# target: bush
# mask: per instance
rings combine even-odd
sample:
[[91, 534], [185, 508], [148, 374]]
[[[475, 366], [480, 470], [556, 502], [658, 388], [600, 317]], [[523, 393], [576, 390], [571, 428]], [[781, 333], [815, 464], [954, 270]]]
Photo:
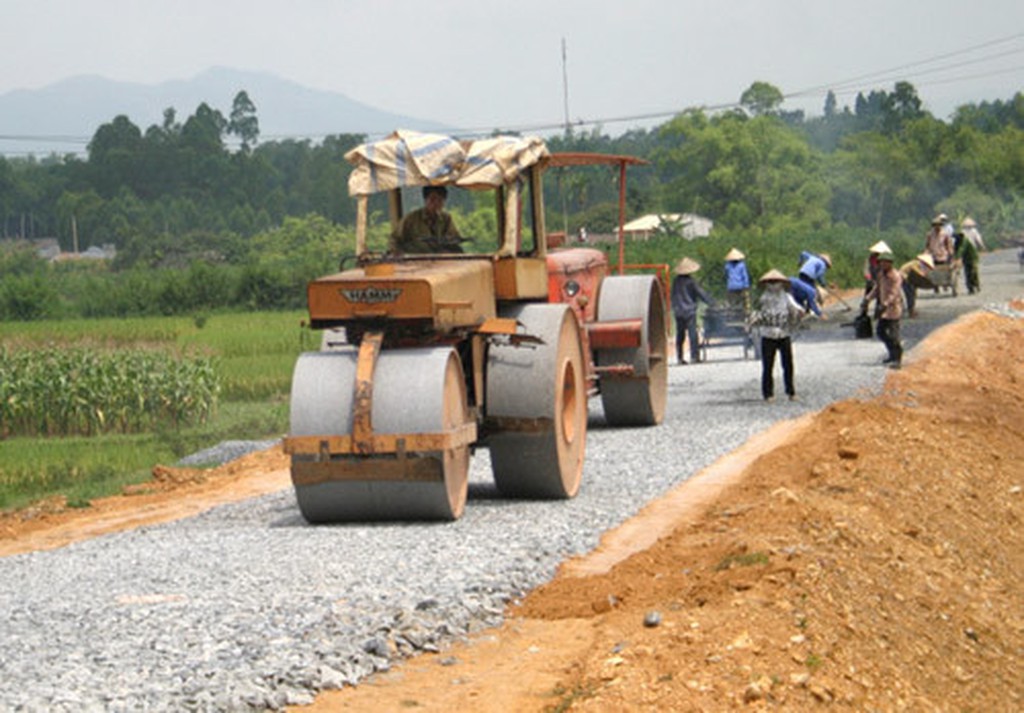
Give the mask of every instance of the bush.
[[41, 271], [28, 274], [24, 274], [5, 277], [0, 286], [0, 319], [24, 321], [38, 320], [56, 316], [59, 312], [59, 301], [57, 292]]

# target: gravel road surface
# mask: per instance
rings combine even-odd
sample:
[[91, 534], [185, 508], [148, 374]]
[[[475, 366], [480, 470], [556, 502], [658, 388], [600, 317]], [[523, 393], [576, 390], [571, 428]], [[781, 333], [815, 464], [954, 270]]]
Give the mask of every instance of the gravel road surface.
[[[842, 326], [854, 313], [835, 311], [830, 321], [812, 324], [795, 342], [797, 402], [763, 403], [759, 394], [759, 363], [743, 359], [739, 344], [711, 347], [708, 363], [671, 367], [667, 417], [662, 427], [642, 429], [605, 428], [599, 405], [593, 403], [583, 487], [578, 498], [567, 502], [518, 502], [499, 499], [492, 484], [486, 450], [474, 456], [466, 516], [452, 524], [384, 524], [309, 527], [301, 518], [290, 490], [209, 511], [201, 516], [88, 540], [56, 550], [0, 558], [0, 711], [259, 710], [309, 702], [318, 690], [350, 684], [400, 658], [420, 651], [441, 649], [452, 640], [501, 622], [504, 607], [553, 575], [560, 561], [595, 548], [602, 533], [626, 520], [647, 503], [776, 422], [820, 409], [835, 400], [877, 392], [884, 380], [883, 347], [877, 340], [855, 340], [851, 328]], [[920, 318], [903, 322], [905, 342], [910, 349], [933, 329], [974, 308], [1004, 309], [1008, 299], [1024, 294], [1024, 282], [1012, 250], [984, 255], [980, 295], [920, 295]]]

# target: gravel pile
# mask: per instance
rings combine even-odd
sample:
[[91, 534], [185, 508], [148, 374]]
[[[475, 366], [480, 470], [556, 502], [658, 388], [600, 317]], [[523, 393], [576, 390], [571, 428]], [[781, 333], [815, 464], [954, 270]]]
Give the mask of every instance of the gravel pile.
[[224, 441], [217, 445], [192, 454], [178, 461], [177, 465], [183, 467], [216, 466], [236, 459], [253, 452], [266, 449], [281, 442], [279, 438], [269, 440], [236, 440]]
[[[711, 348], [709, 363], [671, 368], [668, 414], [662, 427], [642, 429], [605, 428], [598, 403], [593, 403], [583, 487], [578, 498], [567, 502], [516, 502], [499, 498], [492, 484], [486, 450], [473, 459], [469, 502], [462, 520], [449, 524], [408, 523], [309, 527], [301, 518], [290, 490], [209, 511], [201, 516], [88, 540], [61, 549], [0, 558], [0, 610], [5, 613], [0, 639], [0, 710], [58, 711], [185, 710], [263, 710], [310, 702], [317, 691], [352, 684], [408, 655], [442, 649], [469, 633], [501, 623], [504, 607], [553, 576], [560, 561], [595, 548], [602, 533], [629, 518], [641, 507], [777, 421], [820, 409], [835, 400], [875, 393], [884, 381], [883, 348], [876, 340], [855, 340], [840, 315], [801, 334], [795, 346], [799, 402], [762, 403], [759, 393], [759, 363], [743, 359], [740, 345]], [[950, 318], [970, 305], [950, 299], [944, 303]], [[221, 455], [203, 452], [192, 463], [216, 462]], [[941, 300], [923, 300], [922, 313]], [[244, 451], [254, 445], [246, 442], [230, 446]]]

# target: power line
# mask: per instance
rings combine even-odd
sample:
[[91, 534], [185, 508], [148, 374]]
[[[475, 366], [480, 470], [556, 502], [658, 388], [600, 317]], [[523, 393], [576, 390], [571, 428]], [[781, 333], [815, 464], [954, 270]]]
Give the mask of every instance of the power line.
[[[1001, 53], [977, 59], [926, 69], [916, 73], [913, 77], [921, 77], [955, 70], [1008, 56], [1024, 54], [1024, 48]], [[842, 92], [851, 88], [858, 90], [862, 89], [864, 85], [858, 85], [852, 82], [832, 84], [828, 90], [835, 92]], [[813, 90], [802, 90], [785, 94], [785, 98], [793, 98], [820, 95], [822, 89], [818, 88]], [[876, 82], [889, 81], [897, 81], [903, 77], [893, 70], [887, 78], [883, 75], [877, 78]], [[991, 70], [985, 74], [979, 75], [971, 75], [972, 79], [980, 76], [1004, 74], [1018, 68], [1014, 67], [1009, 69]], [[918, 86], [927, 86], [935, 82], [915, 80], [914, 84]]]
[[1007, 36], [975, 45], [919, 60], [887, 69], [879, 70], [840, 81], [808, 88], [796, 93], [814, 93], [834, 87], [872, 79], [908, 69], [955, 57], [1009, 42], [1024, 38], [1024, 33], [1018, 33], [1013, 35]]
[[[592, 127], [629, 122], [642, 122], [670, 118], [691, 109], [715, 112], [738, 108], [742, 105], [738, 101], [717, 104], [665, 109], [656, 111], [586, 120], [569, 121], [567, 105], [565, 120], [499, 126], [455, 128], [451, 132], [458, 136], [469, 137], [486, 136], [498, 131], [512, 131], [520, 133], [554, 131], [568, 127]], [[948, 60], [1023, 39], [1024, 33], [1017, 33], [996, 39], [885, 69], [878, 70], [828, 84], [822, 84], [783, 94], [784, 100], [822, 96], [830, 90], [844, 97], [864, 90], [858, 84], [869, 80], [890, 81], [898, 78], [891, 75], [910, 69]], [[908, 81], [918, 77], [955, 70], [1005, 57], [1024, 53], [1024, 47], [1000, 52], [902, 75]], [[87, 136], [14, 134], [0, 136], [0, 141], [69, 144], [84, 149], [92, 138]], [[914, 81], [915, 86], [929, 86], [967, 81], [1021, 71], [1023, 66], [994, 69], [984, 73], [929, 80], [924, 82]], [[322, 140], [331, 134], [277, 134], [263, 136], [267, 140]], [[384, 133], [376, 131], [368, 132], [348, 131], [370, 137], [382, 137]], [[33, 155], [32, 151], [1, 151], [6, 155]]]
[[[914, 87], [924, 87], [968, 81], [1017, 72], [1024, 72], [1024, 65], [1020, 65], [1003, 69], [968, 75], [929, 80], [924, 82], [915, 82]], [[851, 88], [833, 92], [838, 96], [850, 96], [862, 92], [863, 88]]]
[[[850, 94], [863, 89], [842, 90], [842, 88], [868, 79], [887, 77], [901, 71], [968, 54], [1024, 38], [1024, 32], [1011, 35], [882, 70], [876, 71], [830, 84], [821, 85], [783, 94], [783, 99], [823, 96], [827, 91], [840, 88], [842, 94]], [[673, 109], [590, 120], [580, 120], [573, 122], [573, 126], [583, 127], [671, 118], [689, 109], [699, 109], [711, 112], [738, 108], [742, 105], [737, 101], [711, 105]], [[967, 66], [1024, 52], [1024, 47], [916, 73], [908, 76], [908, 80], [914, 77], [957, 69]], [[987, 76], [993, 76], [1018, 71], [1019, 67], [995, 70], [979, 75], [972, 75], [925, 82], [922, 86], [967, 81]], [[566, 124], [548, 122], [542, 123], [503, 126], [507, 130], [521, 132], [554, 131]], [[494, 131], [495, 127], [477, 127], [457, 130], [459, 136], [477, 136], [486, 135]]]

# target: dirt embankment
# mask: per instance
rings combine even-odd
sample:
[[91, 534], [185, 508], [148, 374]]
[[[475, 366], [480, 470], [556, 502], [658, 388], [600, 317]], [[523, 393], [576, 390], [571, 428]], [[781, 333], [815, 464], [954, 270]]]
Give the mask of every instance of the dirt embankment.
[[[839, 402], [795, 429], [788, 441], [761, 456], [699, 512], [681, 515], [674, 531], [608, 570], [569, 562], [555, 580], [530, 594], [502, 628], [440, 655], [420, 657], [358, 687], [322, 695], [315, 709], [517, 710], [716, 710], [733, 707], [804, 708], [835, 703], [862, 710], [1020, 710], [1024, 705], [1024, 535], [1020, 522], [1024, 514], [1024, 325], [1019, 321], [979, 312], [935, 334], [911, 366], [890, 375], [885, 394], [876, 400]], [[700, 476], [680, 489], [700, 488]]]

